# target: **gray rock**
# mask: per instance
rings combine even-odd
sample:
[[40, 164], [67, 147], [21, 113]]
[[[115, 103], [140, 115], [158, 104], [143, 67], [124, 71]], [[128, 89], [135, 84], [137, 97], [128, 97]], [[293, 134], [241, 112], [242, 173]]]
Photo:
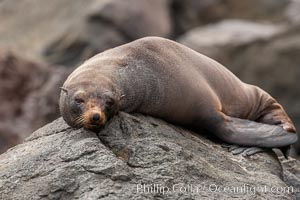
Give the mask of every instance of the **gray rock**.
[[170, 35], [171, 31], [171, 22], [169, 10], [169, 0], [126, 0], [128, 1], [120, 0], [110, 0], [100, 4], [94, 7], [90, 13], [90, 19], [97, 19], [111, 23], [111, 25], [116, 27], [117, 29], [131, 40], [151, 35], [152, 36], [159, 36], [166, 37]]
[[230, 56], [231, 52], [246, 45], [252, 45], [250, 44], [259, 40], [267, 40], [272, 37], [280, 33], [285, 31], [285, 25], [276, 25], [264, 23], [260, 23], [244, 20], [236, 20], [232, 19], [230, 20], [224, 20], [220, 22], [213, 24], [195, 28], [181, 36], [178, 40], [181, 43], [199, 52], [217, 60], [222, 62]]
[[284, 181], [285, 181], [287, 185], [293, 185], [296, 190], [295, 189], [295, 194], [298, 200], [299, 198], [300, 200], [300, 192], [299, 187], [300, 189], [300, 163], [298, 160], [294, 159], [284, 160], [281, 156], [281, 160], [284, 172]]
[[284, 13], [286, 8], [289, 4], [291, 0], [252, 0], [250, 1], [232, 0], [172, 0], [173, 16], [174, 20], [175, 32], [178, 36], [179, 35], [193, 28], [206, 24], [214, 23], [220, 20], [225, 19], [245, 19], [259, 21], [271, 21], [276, 22], [281, 21], [285, 21], [286, 17]]
[[22, 1], [14, 0], [4, 1], [0, 4], [0, 46], [3, 48], [9, 48], [33, 60], [45, 60], [51, 63], [73, 66], [85, 60], [95, 54], [102, 51], [125, 43], [137, 38], [149, 35], [168, 37], [171, 31], [171, 22], [169, 14], [168, 0], [153, 0], [150, 2], [146, 0], [131, 0], [127, 1], [119, 0], [107, 0], [103, 1], [93, 0], [88, 1], [82, 0], [53, 0], [47, 3], [37, 0], [26, 0]]
[[[98, 199], [230, 199], [234, 198], [245, 199], [291, 199], [297, 197], [290, 191], [298, 189], [293, 185], [287, 186], [282, 179], [282, 166], [273, 152], [258, 154], [247, 159], [241, 156], [235, 156], [221, 148], [219, 144], [215, 143], [200, 135], [157, 119], [140, 115], [130, 115], [122, 112], [114, 117], [98, 135], [92, 132], [81, 129], [76, 130], [67, 126], [61, 118], [36, 131], [22, 144], [16, 146], [0, 156], [0, 199]], [[263, 187], [268, 189], [272, 187], [285, 188], [285, 192], [265, 192], [253, 187]], [[233, 187], [239, 187], [239, 192], [232, 192]], [[216, 191], [216, 185], [223, 191]]]
[[287, 20], [288, 21], [293, 24], [298, 24], [299, 26], [300, 22], [300, 11], [299, 13], [300, 7], [300, 0], [291, 0], [291, 2], [285, 10], [285, 12], [284, 13]]
[[74, 25], [69, 29], [60, 37], [43, 50], [44, 55], [49, 62], [67, 65], [75, 65], [98, 53], [110, 48], [115, 47], [120, 45], [145, 36], [157, 36], [168, 37], [171, 33], [171, 20], [169, 14], [168, 0], [152, 0], [151, 2], [147, 0], [129, 0], [125, 1], [121, 0], [109, 0], [107, 1], [96, 1], [90, 7], [85, 9], [87, 14], [79, 23]]
[[[277, 99], [283, 106], [295, 124], [297, 129], [300, 130], [300, 104], [299, 100], [300, 96], [298, 82], [300, 75], [300, 61], [299, 57], [300, 47], [300, 26], [295, 26], [291, 27], [279, 25], [265, 25], [239, 21], [238, 26], [236, 21], [231, 20], [191, 31], [182, 37], [179, 41], [197, 51], [205, 54], [221, 63], [228, 68], [242, 80], [247, 83], [256, 85], [264, 89]], [[300, 154], [300, 142], [298, 142], [297, 149]]]

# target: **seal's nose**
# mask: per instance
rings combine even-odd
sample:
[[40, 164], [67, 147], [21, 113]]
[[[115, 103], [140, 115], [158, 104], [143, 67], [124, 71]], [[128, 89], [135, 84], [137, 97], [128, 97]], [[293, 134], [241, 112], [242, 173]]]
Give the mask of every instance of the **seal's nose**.
[[97, 113], [93, 114], [93, 117], [92, 118], [94, 122], [96, 122], [100, 120], [100, 115]]

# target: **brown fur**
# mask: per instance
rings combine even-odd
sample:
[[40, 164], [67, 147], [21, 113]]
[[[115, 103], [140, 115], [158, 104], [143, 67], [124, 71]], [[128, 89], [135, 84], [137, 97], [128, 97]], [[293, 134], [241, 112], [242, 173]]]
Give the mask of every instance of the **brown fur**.
[[[61, 104], [62, 116], [70, 125], [74, 124], [71, 119], [66, 99], [70, 99], [71, 94], [80, 89], [86, 90], [90, 97], [97, 93], [100, 99], [100, 105], [107, 103], [103, 95], [108, 91], [118, 105], [109, 114], [108, 119], [120, 110], [128, 112], [137, 112], [161, 118], [174, 123], [199, 127], [206, 129], [228, 142], [249, 146], [277, 147], [289, 145], [297, 139], [287, 132], [296, 132], [294, 125], [281, 106], [267, 93], [255, 86], [244, 83], [223, 66], [215, 61], [184, 46], [170, 40], [154, 37], [147, 37], [104, 52], [93, 57], [80, 66], [70, 75], [63, 86], [72, 93], [68, 96], [62, 91]], [[91, 85], [84, 89], [84, 84]], [[121, 100], [122, 95], [126, 96]], [[278, 139], [279, 135], [282, 139]]]

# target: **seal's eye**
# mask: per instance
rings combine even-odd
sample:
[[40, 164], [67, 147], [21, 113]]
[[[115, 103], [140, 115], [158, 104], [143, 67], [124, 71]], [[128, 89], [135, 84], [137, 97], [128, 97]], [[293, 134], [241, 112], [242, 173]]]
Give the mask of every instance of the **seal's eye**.
[[75, 97], [74, 100], [77, 105], [79, 105], [85, 102], [84, 101], [83, 99], [79, 97]]
[[108, 106], [113, 106], [115, 104], [115, 100], [111, 98], [109, 98], [106, 102]]

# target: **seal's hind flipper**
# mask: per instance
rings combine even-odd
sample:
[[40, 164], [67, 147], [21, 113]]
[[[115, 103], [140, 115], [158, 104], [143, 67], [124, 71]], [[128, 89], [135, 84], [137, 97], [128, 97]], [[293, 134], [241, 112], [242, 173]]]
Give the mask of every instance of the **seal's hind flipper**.
[[[257, 147], [274, 148], [283, 148], [292, 144], [296, 142], [298, 138], [296, 133], [288, 132], [281, 127], [274, 125], [264, 124], [252, 121], [236, 118], [224, 115], [224, 120], [219, 122], [221, 123], [216, 123], [214, 128], [214, 132], [218, 137], [226, 142], [233, 144], [237, 144], [243, 146]], [[282, 151], [287, 155], [288, 151], [285, 149]]]

